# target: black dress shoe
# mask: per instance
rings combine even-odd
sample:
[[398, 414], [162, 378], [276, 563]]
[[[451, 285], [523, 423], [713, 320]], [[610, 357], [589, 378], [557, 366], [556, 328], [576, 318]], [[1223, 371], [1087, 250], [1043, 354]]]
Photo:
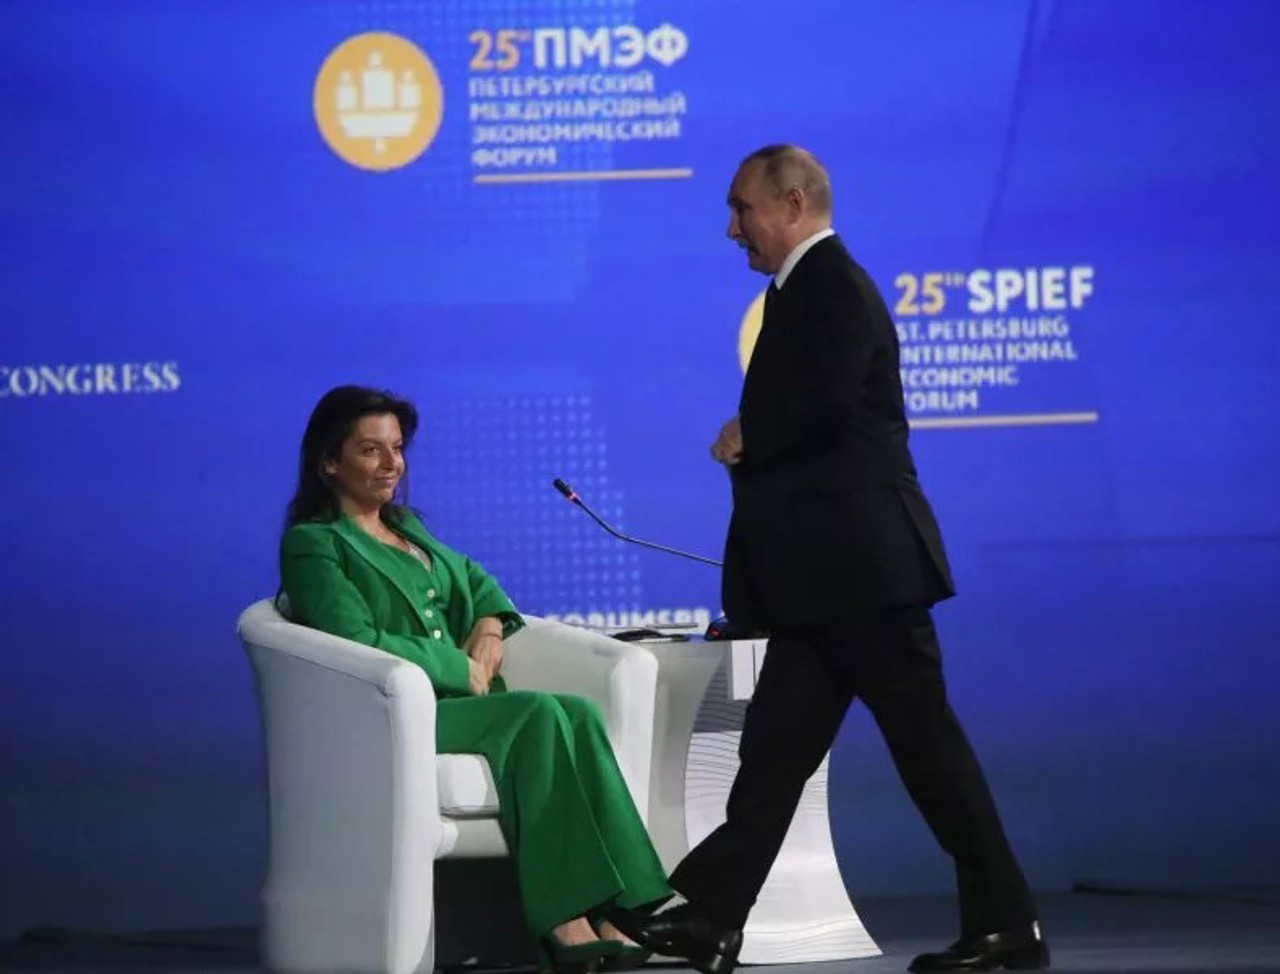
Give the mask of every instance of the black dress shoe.
[[617, 928], [639, 944], [657, 954], [688, 959], [691, 965], [704, 974], [733, 974], [742, 944], [742, 931], [721, 926], [698, 913], [690, 903], [683, 903], [665, 911], [647, 916], [633, 913], [608, 917]]
[[1050, 967], [1049, 951], [1037, 922], [1028, 927], [975, 937], [963, 937], [944, 952], [923, 954], [917, 957], [908, 968], [914, 974], [927, 974], [931, 972], [1015, 970], [1040, 970]]

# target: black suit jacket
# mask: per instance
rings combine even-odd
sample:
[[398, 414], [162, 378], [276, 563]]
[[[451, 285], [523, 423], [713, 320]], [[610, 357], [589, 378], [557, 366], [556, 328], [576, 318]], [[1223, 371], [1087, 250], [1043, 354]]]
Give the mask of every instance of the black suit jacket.
[[930, 605], [955, 593], [941, 535], [910, 455], [896, 329], [875, 284], [835, 236], [816, 243], [795, 266], [780, 291], [770, 283], [762, 326], [744, 381], [739, 411], [745, 453], [731, 472], [734, 504], [726, 546], [722, 598], [731, 623], [778, 632], [831, 624], [848, 615], [901, 605]]

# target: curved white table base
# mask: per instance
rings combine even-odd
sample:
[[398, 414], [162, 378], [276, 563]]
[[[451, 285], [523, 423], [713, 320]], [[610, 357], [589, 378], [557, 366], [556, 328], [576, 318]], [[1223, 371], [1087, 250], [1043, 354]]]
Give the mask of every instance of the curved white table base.
[[[808, 781], [789, 832], [744, 929], [744, 942], [740, 959], [743, 963], [766, 964], [826, 961], [880, 956], [881, 950], [863, 926], [849, 898], [837, 865], [829, 824], [827, 782], [827, 760]], [[689, 748], [686, 775], [686, 825], [690, 847], [697, 844], [724, 821], [724, 810], [738, 763], [737, 754], [740, 730], [695, 734]]]
[[651, 770], [648, 830], [663, 864], [669, 873], [690, 849], [686, 824], [686, 769], [696, 721], [708, 688], [725, 660], [724, 644], [696, 642], [644, 643], [658, 658], [659, 669], [655, 703], [654, 751]]
[[[664, 866], [671, 871], [689, 850], [723, 822], [725, 805], [737, 768], [741, 721], [763, 650], [763, 644], [690, 642], [647, 644], [660, 662], [649, 827]], [[740, 961], [751, 964], [802, 963], [877, 957], [882, 953], [861, 922], [847, 894], [834, 853], [828, 813], [827, 760], [807, 783], [791, 828], [746, 925]]]

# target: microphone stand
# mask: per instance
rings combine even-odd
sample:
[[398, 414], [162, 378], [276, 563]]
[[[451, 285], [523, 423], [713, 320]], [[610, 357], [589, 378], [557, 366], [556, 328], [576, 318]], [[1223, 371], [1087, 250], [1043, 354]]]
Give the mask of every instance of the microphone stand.
[[[593, 511], [564, 480], [557, 478], [552, 482], [556, 489], [568, 500], [582, 509], [601, 527], [607, 532], [620, 540], [716, 567], [724, 567], [722, 562], [679, 549], [626, 535], [614, 528]], [[760, 638], [768, 634], [759, 631], [738, 629], [724, 617], [712, 621], [703, 637], [709, 641], [756, 638]]]
[[717, 567], [723, 567], [723, 562], [668, 546], [648, 541], [624, 534], [615, 529], [594, 512], [564, 480], [557, 478], [553, 483], [556, 489], [568, 500], [582, 509], [606, 531], [613, 536], [621, 540], [695, 561]]

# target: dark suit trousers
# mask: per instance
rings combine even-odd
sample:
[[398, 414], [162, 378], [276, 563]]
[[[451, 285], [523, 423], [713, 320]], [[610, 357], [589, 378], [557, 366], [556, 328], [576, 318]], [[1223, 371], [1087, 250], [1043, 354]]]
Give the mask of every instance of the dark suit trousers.
[[947, 699], [936, 633], [927, 607], [887, 610], [838, 629], [790, 633], [771, 638], [754, 694], [746, 713], [739, 750], [740, 768], [728, 800], [726, 822], [689, 853], [672, 875], [670, 884], [710, 918], [727, 926], [741, 929], [779, 851], [805, 784], [831, 747], [847, 709], [856, 697], [864, 701], [882, 732], [904, 785], [943, 849], [953, 857], [957, 873], [962, 935], [982, 934], [1027, 924], [1036, 919], [1036, 908], [1021, 871], [1010, 848], [982, 770]]

